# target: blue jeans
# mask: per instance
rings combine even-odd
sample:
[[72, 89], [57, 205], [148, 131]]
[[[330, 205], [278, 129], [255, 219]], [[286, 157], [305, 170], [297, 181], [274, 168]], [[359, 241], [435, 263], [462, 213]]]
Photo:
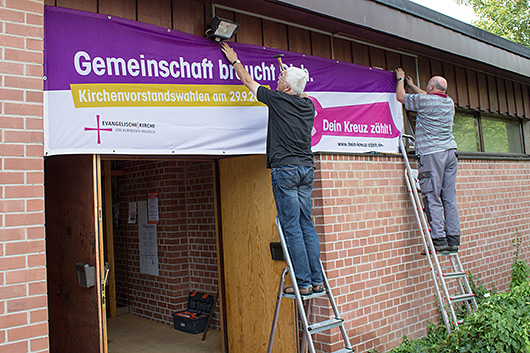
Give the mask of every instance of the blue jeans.
[[299, 288], [304, 289], [308, 288], [313, 284], [322, 284], [322, 275], [320, 263], [320, 256], [319, 239], [311, 218], [311, 195], [313, 187], [314, 173], [313, 167], [293, 165], [272, 168], [271, 174], [273, 191], [279, 219], [282, 226]]

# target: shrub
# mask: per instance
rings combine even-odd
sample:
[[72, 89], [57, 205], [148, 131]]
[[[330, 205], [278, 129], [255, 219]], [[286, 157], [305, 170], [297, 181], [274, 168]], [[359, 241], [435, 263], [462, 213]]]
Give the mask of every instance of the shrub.
[[433, 324], [429, 324], [429, 325], [426, 337], [420, 339], [412, 340], [408, 340], [406, 336], [403, 337], [403, 343], [399, 346], [395, 348], [390, 352], [394, 353], [426, 353], [431, 352], [431, 348], [439, 342], [443, 341], [447, 336], [446, 330], [445, 326], [441, 325], [437, 327]]
[[437, 350], [431, 352], [445, 352], [480, 353], [486, 352], [497, 353], [530, 353], [530, 282], [525, 282], [519, 286], [514, 288], [508, 293], [500, 293], [489, 297], [482, 301], [474, 315], [467, 316], [463, 324], [459, 326], [459, 330], [448, 336], [445, 341], [441, 342]]
[[437, 329], [433, 325], [429, 325], [427, 336], [420, 340], [408, 340], [405, 336], [402, 345], [393, 349], [390, 353], [486, 353], [530, 353], [530, 282], [526, 281], [508, 293], [498, 293], [483, 299], [475, 313], [466, 317], [464, 322], [452, 335], [447, 335], [444, 325], [439, 325]]
[[491, 292], [481, 285], [476, 277], [471, 274], [469, 278], [470, 285], [477, 298], [478, 308], [472, 315], [466, 316], [465, 320], [453, 334], [447, 335], [444, 325], [435, 326], [429, 325], [427, 336], [419, 340], [408, 340], [405, 336], [402, 345], [393, 349], [390, 353], [514, 353], [530, 353], [530, 284], [529, 280], [530, 270], [526, 261], [520, 258], [520, 249], [522, 242], [518, 234], [512, 242], [515, 248], [514, 257], [512, 264], [510, 292], [506, 293], [499, 293]]
[[517, 231], [516, 238], [511, 241], [515, 249], [514, 254], [514, 259], [512, 263], [511, 278], [510, 288], [514, 288], [514, 287], [518, 286], [528, 280], [530, 274], [530, 270], [526, 261], [520, 258], [520, 248], [522, 244], [522, 241], [520, 236]]

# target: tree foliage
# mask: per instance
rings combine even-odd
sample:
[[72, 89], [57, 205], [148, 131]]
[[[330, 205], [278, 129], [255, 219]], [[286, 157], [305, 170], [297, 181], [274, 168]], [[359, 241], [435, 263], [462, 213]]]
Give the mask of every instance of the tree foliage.
[[502, 37], [525, 46], [530, 47], [530, 7], [529, 0], [454, 0], [460, 4], [464, 4], [472, 7], [478, 20], [472, 22], [475, 26]]

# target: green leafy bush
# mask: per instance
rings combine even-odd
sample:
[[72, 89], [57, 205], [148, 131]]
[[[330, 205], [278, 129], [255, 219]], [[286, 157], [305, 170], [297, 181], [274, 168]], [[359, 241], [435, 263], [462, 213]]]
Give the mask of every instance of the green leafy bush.
[[468, 276], [468, 281], [470, 285], [472, 292], [474, 293], [478, 303], [482, 301], [482, 299], [486, 298], [491, 295], [497, 293], [497, 291], [495, 287], [494, 286], [491, 290], [486, 288], [485, 286], [480, 283], [480, 281], [477, 276], [474, 275], [470, 272]]
[[444, 325], [440, 325], [436, 328], [430, 324], [426, 338], [417, 340], [409, 340], [405, 337], [402, 345], [393, 349], [391, 353], [483, 353], [487, 352], [494, 353], [530, 353], [530, 282], [527, 281], [514, 288], [508, 293], [498, 293], [483, 299], [475, 313], [467, 317], [462, 325], [452, 335], [447, 335]]
[[514, 259], [512, 263], [511, 277], [511, 281], [510, 288], [513, 288], [527, 281], [530, 275], [530, 270], [526, 261], [520, 258], [520, 248], [522, 244], [522, 240], [520, 236], [517, 231], [516, 238], [511, 241], [515, 249], [514, 254]]
[[466, 316], [464, 322], [451, 335], [447, 335], [444, 325], [442, 324], [437, 327], [429, 325], [427, 336], [418, 340], [408, 340], [405, 336], [402, 345], [393, 349], [390, 353], [530, 353], [530, 284], [529, 280], [530, 269], [526, 261], [520, 258], [520, 249], [522, 242], [518, 234], [513, 243], [515, 248], [514, 259], [512, 264], [510, 292], [506, 293], [497, 293], [488, 290], [482, 286], [476, 277], [470, 274], [469, 281], [478, 303], [478, 309], [471, 315]]
[[431, 352], [452, 352], [481, 353], [485, 352], [500, 353], [530, 353], [530, 283], [526, 282], [514, 288], [508, 293], [499, 293], [483, 300], [478, 309], [473, 315], [467, 316], [460, 329], [447, 337], [445, 341], [441, 342], [439, 348]]
[[422, 338], [423, 339], [408, 340], [406, 336], [403, 339], [403, 343], [399, 346], [395, 348], [390, 352], [394, 353], [425, 353], [432, 352], [432, 348], [447, 338], [447, 332], [445, 326], [441, 325], [437, 327], [433, 324], [429, 324], [429, 325], [426, 337]]

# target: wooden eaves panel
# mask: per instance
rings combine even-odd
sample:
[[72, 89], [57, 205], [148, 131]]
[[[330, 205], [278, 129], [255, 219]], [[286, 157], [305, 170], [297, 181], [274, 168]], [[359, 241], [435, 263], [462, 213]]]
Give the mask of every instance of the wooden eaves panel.
[[514, 92], [513, 82], [508, 80], [506, 80], [506, 97], [508, 113], [511, 117], [516, 115], [516, 110]]
[[385, 51], [382, 49], [374, 47], [369, 47], [370, 59], [370, 66], [372, 67], [381, 69], [385, 70], [387, 69], [385, 55]]
[[493, 76], [488, 75], [487, 77], [488, 87], [488, 91], [489, 97], [490, 107], [489, 111], [493, 113], [498, 113], [499, 111], [499, 101], [497, 87], [497, 81], [495, 77]]
[[506, 97], [506, 92], [505, 83], [504, 79], [497, 77], [497, 87], [499, 106], [499, 113], [502, 114], [507, 114], [508, 110], [507, 102]]
[[479, 88], [477, 84], [477, 75], [475, 71], [471, 70], [466, 70], [469, 101], [469, 108], [473, 109], [474, 110], [478, 110], [480, 107], [479, 92]]
[[488, 111], [490, 108], [490, 100], [488, 87], [487, 82], [487, 78], [485, 74], [483, 73], [478, 73], [477, 76], [477, 81], [479, 96], [479, 109], [482, 111]]
[[514, 83], [514, 94], [516, 110], [516, 115], [519, 117], [524, 117], [524, 109], [522, 92], [522, 88], [520, 83]]
[[99, 0], [99, 13], [115, 16], [132, 20], [137, 20], [136, 4], [136, 0]]
[[311, 54], [311, 34], [308, 30], [296, 27], [288, 26], [288, 41], [289, 51], [294, 52], [306, 54]]
[[453, 100], [457, 106], [459, 103], [459, 101], [457, 93], [457, 86], [455, 72], [455, 66], [449, 63], [445, 62], [443, 64], [443, 68], [444, 76], [448, 82], [447, 93]]
[[368, 46], [361, 43], [356, 42], [352, 42], [351, 45], [352, 47], [353, 63], [360, 65], [366, 66], [370, 66], [370, 59], [369, 48]]
[[[287, 25], [280, 23], [263, 19], [263, 45], [270, 47], [277, 48], [283, 50], [288, 50], [288, 42]], [[257, 42], [252, 44], [258, 44]]]
[[333, 38], [333, 59], [345, 62], [353, 63], [353, 59], [351, 41], [340, 38]]
[[522, 87], [522, 91], [524, 110], [524, 116], [529, 119], [530, 119], [530, 87], [526, 85], [523, 85]]
[[325, 34], [315, 32], [311, 32], [311, 39], [312, 55], [321, 57], [331, 59], [331, 40], [329, 36]]
[[469, 108], [469, 96], [468, 92], [466, 72], [462, 67], [456, 66], [455, 68], [456, 88], [458, 100], [458, 106], [464, 108]]
[[244, 14], [236, 13], [235, 16], [236, 21], [239, 25], [237, 36], [237, 41], [241, 43], [252, 44], [256, 44], [263, 45], [262, 23], [261, 19], [250, 16]]

